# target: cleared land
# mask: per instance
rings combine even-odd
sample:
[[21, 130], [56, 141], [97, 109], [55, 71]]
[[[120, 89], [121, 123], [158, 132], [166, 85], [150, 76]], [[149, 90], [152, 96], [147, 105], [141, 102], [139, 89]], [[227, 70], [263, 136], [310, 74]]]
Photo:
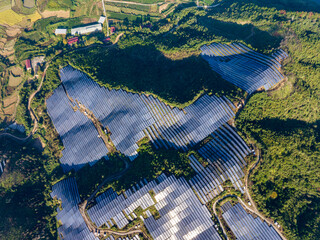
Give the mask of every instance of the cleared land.
[[6, 108], [14, 103], [16, 103], [17, 99], [18, 99], [17, 94], [13, 94], [9, 96], [5, 98], [4, 97], [3, 103], [3, 107]]
[[54, 16], [61, 18], [69, 18], [70, 16], [70, 10], [60, 10], [54, 11], [46, 10], [40, 13], [43, 18], [46, 18]]

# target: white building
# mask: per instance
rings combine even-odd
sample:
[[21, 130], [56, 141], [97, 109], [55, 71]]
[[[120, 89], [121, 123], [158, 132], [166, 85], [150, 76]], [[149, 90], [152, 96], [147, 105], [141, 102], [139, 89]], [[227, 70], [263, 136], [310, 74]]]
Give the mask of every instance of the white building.
[[100, 23], [95, 23], [93, 24], [84, 26], [73, 28], [71, 30], [71, 35], [79, 34], [82, 35], [80, 34], [85, 34], [97, 31], [102, 31], [102, 24]]
[[99, 21], [98, 19], [98, 23], [104, 24], [103, 23], [105, 22], [106, 18], [105, 16], [100, 16]]
[[62, 30], [62, 28], [58, 29], [58, 27], [55, 31], [55, 35], [66, 35], [67, 33], [67, 29], [63, 28]]

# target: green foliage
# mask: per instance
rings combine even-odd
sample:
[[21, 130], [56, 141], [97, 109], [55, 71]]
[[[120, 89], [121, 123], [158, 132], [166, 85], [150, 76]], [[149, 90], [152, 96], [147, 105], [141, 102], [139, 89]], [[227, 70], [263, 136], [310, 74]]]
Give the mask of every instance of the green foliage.
[[114, 154], [109, 156], [109, 160], [106, 160], [103, 158], [100, 160], [92, 167], [88, 164], [78, 171], [75, 175], [79, 191], [80, 197], [83, 200], [89, 197], [95, 190], [103, 181], [105, 179], [114, 174], [121, 171], [124, 167], [124, 162], [118, 155]]
[[190, 161], [185, 153], [182, 153], [172, 149], [167, 150], [165, 149], [159, 149], [157, 150], [152, 147], [151, 143], [141, 145], [138, 151], [139, 155], [131, 164], [131, 166], [125, 175], [113, 184], [114, 189], [119, 192], [129, 188], [134, 184], [145, 178], [150, 181], [157, 177], [162, 173], [173, 174], [177, 177], [186, 177], [184, 178], [189, 179], [193, 176], [194, 172], [190, 165]]
[[0, 225], [0, 239], [33, 239], [42, 236], [48, 239], [56, 237], [56, 223], [54, 216], [55, 206], [48, 201], [49, 197], [48, 176], [44, 168], [44, 164], [47, 158], [33, 148], [32, 145], [20, 146], [10, 140], [6, 139], [5, 141], [0, 141], [0, 161], [5, 157], [9, 160], [6, 167], [6, 171], [0, 178], [0, 210], [1, 214]]
[[252, 189], [254, 198], [257, 202], [260, 209], [268, 216], [275, 218], [283, 227], [289, 239], [319, 239], [320, 220], [319, 216], [320, 198], [320, 187], [319, 180], [320, 159], [319, 130], [318, 126], [320, 118], [319, 111], [320, 104], [319, 95], [319, 78], [320, 74], [318, 66], [320, 60], [318, 55], [319, 41], [315, 33], [320, 31], [319, 26], [314, 19], [318, 18], [319, 14], [310, 14], [298, 12], [281, 12], [273, 8], [260, 7], [259, 4], [234, 3], [224, 16], [235, 21], [251, 20], [253, 24], [262, 28], [270, 22], [275, 22], [279, 29], [274, 28], [275, 31], [280, 31], [286, 36], [282, 44], [290, 54], [291, 60], [283, 67], [289, 79], [283, 87], [275, 91], [259, 93], [251, 97], [245, 107], [236, 120], [236, 124], [240, 131], [256, 141], [258, 146], [262, 149], [262, 162], [250, 179], [254, 183]]
[[207, 92], [221, 96], [226, 95], [231, 98], [238, 97], [242, 92], [238, 89], [224, 80], [211, 70], [208, 64], [201, 57], [191, 57], [180, 60], [172, 60], [166, 57], [152, 46], [145, 46], [138, 45], [122, 49], [108, 49], [100, 47], [78, 52], [65, 56], [71, 65], [85, 72], [102, 85], [112, 88], [120, 88], [135, 92], [142, 92], [154, 94], [172, 105], [182, 107], [191, 102], [201, 94]]
[[70, 10], [68, 9], [72, 8], [73, 4], [72, 0], [48, 0], [47, 7], [46, 5], [47, 9], [52, 10]]
[[30, 82], [26, 82], [23, 87], [20, 91], [19, 93], [20, 99], [19, 106], [18, 104], [16, 115], [16, 121], [20, 124], [24, 125], [26, 130], [26, 133], [29, 134], [29, 133], [32, 128], [32, 124], [33, 124], [30, 114], [28, 110], [28, 101], [31, 93], [35, 91], [38, 85], [38, 82], [34, 81]]

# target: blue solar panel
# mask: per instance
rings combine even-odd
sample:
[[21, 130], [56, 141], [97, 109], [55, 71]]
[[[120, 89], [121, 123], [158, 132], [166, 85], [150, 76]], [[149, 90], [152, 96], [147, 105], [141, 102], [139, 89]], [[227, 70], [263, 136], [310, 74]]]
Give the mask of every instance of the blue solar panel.
[[221, 207], [223, 211], [222, 215], [225, 220], [237, 239], [249, 240], [253, 240], [257, 239], [262, 240], [280, 240], [282, 239], [275, 230], [272, 226], [268, 226], [267, 222], [262, 222], [259, 217], [255, 218], [251, 215], [246, 212], [240, 203], [239, 203], [234, 206], [231, 205], [229, 201]]
[[63, 86], [59, 86], [47, 101], [48, 112], [62, 140], [65, 147], [61, 161], [64, 171], [77, 170], [87, 163], [92, 164], [108, 152], [102, 140], [97, 137], [98, 133], [93, 124], [84, 114], [71, 108], [81, 105], [92, 111], [95, 116], [111, 133], [110, 137], [117, 149], [133, 160], [137, 155], [138, 141], [147, 135], [156, 147], [170, 147], [185, 150], [199, 142], [234, 116], [231, 106], [230, 101], [218, 97], [205, 95], [183, 110], [172, 108], [154, 97], [130, 93], [123, 90], [110, 90], [100, 86], [86, 75], [68, 65], [60, 71]]
[[223, 191], [222, 183], [228, 179], [231, 181], [235, 188], [244, 193], [243, 186], [241, 179], [244, 175], [242, 169], [246, 164], [244, 159], [251, 151], [235, 130], [226, 124], [211, 134], [212, 139], [198, 150], [199, 154], [208, 161], [208, 166], [204, 167], [201, 165], [194, 155], [189, 155], [190, 162], [192, 167], [197, 173], [189, 182], [196, 192], [202, 202], [203, 203], [207, 203], [218, 195]]
[[250, 94], [262, 87], [263, 87], [267, 90], [282, 80], [284, 77], [279, 70], [281, 66], [280, 62], [288, 56], [283, 50], [279, 50], [270, 57], [253, 51], [242, 44], [235, 43], [228, 45], [226, 44], [214, 43], [209, 46], [205, 45], [201, 47], [203, 58], [208, 61], [213, 70], [220, 74], [226, 80], [245, 90]]
[[72, 110], [72, 106], [61, 84], [56, 90], [55, 88], [53, 95], [47, 99], [47, 108], [54, 125], [58, 132], [64, 145], [64, 149], [62, 152], [63, 156], [60, 160], [63, 169], [66, 173], [72, 169], [78, 170], [86, 164], [93, 164], [102, 157], [108, 153], [108, 151], [102, 139], [98, 137], [98, 132], [91, 120], [90, 120], [81, 112]]
[[78, 208], [78, 204], [80, 203], [80, 199], [76, 182], [74, 178], [67, 178], [55, 184], [52, 188], [51, 197], [53, 198], [55, 197], [61, 201], [61, 210], [57, 207], [57, 220], [60, 220], [62, 224], [58, 229], [59, 234], [61, 239], [72, 240], [78, 239], [85, 240], [97, 240], [87, 227], [82, 217]]

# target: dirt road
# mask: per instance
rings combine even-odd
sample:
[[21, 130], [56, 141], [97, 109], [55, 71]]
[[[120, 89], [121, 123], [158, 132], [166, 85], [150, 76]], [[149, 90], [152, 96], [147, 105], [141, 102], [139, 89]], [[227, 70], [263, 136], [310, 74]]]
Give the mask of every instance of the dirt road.
[[29, 97], [28, 102], [28, 106], [27, 108], [29, 112], [34, 125], [32, 130], [29, 134], [29, 135], [23, 138], [12, 135], [14, 134], [6, 133], [0, 133], [0, 137], [9, 137], [13, 139], [22, 143], [24, 143], [37, 131], [38, 125], [38, 121], [34, 112], [32, 108], [31, 109], [31, 104], [34, 97], [41, 89], [46, 73], [48, 67], [50, 63], [51, 62], [48, 62], [43, 73], [40, 83], [38, 87]]

